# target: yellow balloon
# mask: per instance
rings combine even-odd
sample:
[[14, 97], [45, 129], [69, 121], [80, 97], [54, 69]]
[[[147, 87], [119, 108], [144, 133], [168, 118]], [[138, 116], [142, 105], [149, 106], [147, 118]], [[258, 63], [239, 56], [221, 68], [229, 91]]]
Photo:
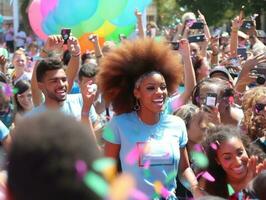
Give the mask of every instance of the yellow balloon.
[[101, 37], [105, 37], [114, 31], [115, 31], [116, 27], [116, 26], [107, 21], [105, 21], [103, 25], [98, 29], [95, 31], [93, 32], [96, 34]]

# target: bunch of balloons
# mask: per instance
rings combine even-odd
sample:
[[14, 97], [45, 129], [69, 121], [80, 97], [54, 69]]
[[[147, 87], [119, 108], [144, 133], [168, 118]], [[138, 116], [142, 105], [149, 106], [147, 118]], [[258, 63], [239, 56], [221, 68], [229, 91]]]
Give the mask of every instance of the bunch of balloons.
[[61, 28], [70, 28], [73, 35], [79, 39], [80, 43], [82, 43], [82, 51], [85, 51], [85, 48], [90, 48], [90, 43], [88, 40], [88, 36], [92, 33], [97, 34], [100, 38], [101, 45], [106, 40], [118, 41], [118, 37], [121, 33], [127, 36], [133, 31], [136, 23], [136, 17], [134, 14], [135, 8], [142, 12], [150, 4], [152, 0], [73, 0], [33, 0], [29, 7], [28, 13], [30, 24], [35, 33], [42, 39], [46, 39], [48, 35], [55, 34], [60, 34]]

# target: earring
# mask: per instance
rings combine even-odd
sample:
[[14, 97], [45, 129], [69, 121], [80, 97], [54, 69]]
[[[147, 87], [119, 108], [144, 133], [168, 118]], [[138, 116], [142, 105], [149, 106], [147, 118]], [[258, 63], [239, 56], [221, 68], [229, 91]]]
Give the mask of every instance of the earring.
[[138, 99], [136, 99], [136, 102], [133, 109], [135, 110], [133, 111], [137, 111], [140, 110], [140, 105]]

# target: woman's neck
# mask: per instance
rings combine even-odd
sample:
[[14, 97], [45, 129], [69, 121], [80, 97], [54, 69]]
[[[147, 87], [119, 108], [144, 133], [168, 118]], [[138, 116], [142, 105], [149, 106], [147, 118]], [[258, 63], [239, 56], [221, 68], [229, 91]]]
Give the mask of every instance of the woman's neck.
[[149, 125], [152, 125], [157, 123], [160, 119], [160, 113], [144, 112], [146, 113], [139, 111], [138, 110], [137, 114], [140, 120], [145, 123]]

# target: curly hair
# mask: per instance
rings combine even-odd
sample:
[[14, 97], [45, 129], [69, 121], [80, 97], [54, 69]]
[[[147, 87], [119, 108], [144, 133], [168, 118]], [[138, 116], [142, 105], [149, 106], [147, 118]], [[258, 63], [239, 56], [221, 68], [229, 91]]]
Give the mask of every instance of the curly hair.
[[147, 39], [140, 39], [133, 41], [126, 41], [119, 47], [107, 54], [102, 61], [96, 79], [100, 89], [107, 103], [111, 103], [116, 114], [127, 113], [133, 111], [135, 100], [133, 93], [135, 85], [135, 83], [140, 76], [149, 72], [156, 71], [162, 74], [166, 82], [168, 93], [171, 94], [175, 92], [182, 76], [181, 70], [181, 66], [177, 57], [170, 49], [170, 47], [163, 43], [156, 42], [151, 39], [145, 38]]
[[266, 98], [266, 87], [264, 86], [259, 86], [246, 91], [245, 93], [242, 100], [242, 108], [244, 112], [244, 118], [243, 123], [247, 131], [248, 136], [253, 140], [254, 140], [259, 137], [263, 136], [263, 132], [266, 131], [266, 120], [264, 116], [258, 115], [254, 112], [254, 107], [257, 102], [257, 100], [262, 98], [262, 97]]

